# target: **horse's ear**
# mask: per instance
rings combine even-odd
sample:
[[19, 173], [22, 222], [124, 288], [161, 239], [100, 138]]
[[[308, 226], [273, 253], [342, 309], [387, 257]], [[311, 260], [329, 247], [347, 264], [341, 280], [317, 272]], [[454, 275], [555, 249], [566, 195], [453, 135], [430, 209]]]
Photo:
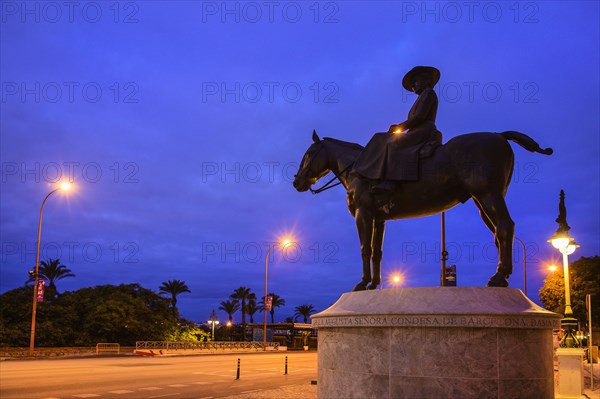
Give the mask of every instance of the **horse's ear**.
[[319, 143], [321, 141], [316, 132], [316, 130], [313, 130], [312, 138], [315, 143]]

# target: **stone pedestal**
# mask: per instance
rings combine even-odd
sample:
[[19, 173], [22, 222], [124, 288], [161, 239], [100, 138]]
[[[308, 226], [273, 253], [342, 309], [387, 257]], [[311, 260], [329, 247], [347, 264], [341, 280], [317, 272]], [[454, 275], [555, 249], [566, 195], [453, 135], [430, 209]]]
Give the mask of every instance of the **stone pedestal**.
[[556, 350], [558, 358], [558, 394], [555, 398], [573, 398], [571, 399], [585, 398], [584, 394], [584, 363], [583, 365], [584, 350], [580, 348], [559, 348]]
[[435, 287], [431, 288], [400, 288], [346, 293], [330, 308], [312, 317], [313, 323], [318, 329], [318, 398], [419, 398], [478, 398], [554, 398], [552, 330], [560, 328], [561, 315], [546, 311], [532, 302], [518, 289], [477, 287]]

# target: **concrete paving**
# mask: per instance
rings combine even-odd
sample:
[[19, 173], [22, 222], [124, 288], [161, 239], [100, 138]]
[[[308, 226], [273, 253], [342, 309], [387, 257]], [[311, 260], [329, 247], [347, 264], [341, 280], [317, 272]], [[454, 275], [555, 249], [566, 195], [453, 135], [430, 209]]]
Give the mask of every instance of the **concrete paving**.
[[[284, 399], [317, 399], [317, 385], [301, 384], [275, 389], [257, 391], [234, 396], [229, 396], [223, 399], [269, 399], [273, 398]], [[591, 389], [591, 379], [590, 381], [591, 369], [587, 363], [584, 370], [585, 374], [585, 396], [591, 399], [600, 399], [600, 364], [594, 364], [594, 390]], [[555, 394], [558, 394], [558, 388], [557, 371], [555, 366]]]

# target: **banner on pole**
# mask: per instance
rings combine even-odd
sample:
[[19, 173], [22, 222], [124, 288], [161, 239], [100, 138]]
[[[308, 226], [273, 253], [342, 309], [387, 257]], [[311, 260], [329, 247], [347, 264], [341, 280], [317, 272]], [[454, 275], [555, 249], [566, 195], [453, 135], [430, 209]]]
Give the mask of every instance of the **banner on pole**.
[[272, 304], [273, 296], [267, 294], [265, 302], [265, 307], [267, 311], [271, 311], [272, 309]]
[[38, 303], [44, 301], [45, 279], [38, 279], [37, 284], [37, 291], [36, 300]]

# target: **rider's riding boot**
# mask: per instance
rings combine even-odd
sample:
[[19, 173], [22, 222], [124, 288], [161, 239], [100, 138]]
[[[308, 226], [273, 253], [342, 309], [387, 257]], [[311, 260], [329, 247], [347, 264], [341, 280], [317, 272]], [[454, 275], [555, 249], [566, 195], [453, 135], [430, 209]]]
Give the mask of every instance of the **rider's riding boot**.
[[372, 187], [370, 191], [373, 193], [390, 193], [395, 190], [399, 187], [398, 182], [386, 180]]

